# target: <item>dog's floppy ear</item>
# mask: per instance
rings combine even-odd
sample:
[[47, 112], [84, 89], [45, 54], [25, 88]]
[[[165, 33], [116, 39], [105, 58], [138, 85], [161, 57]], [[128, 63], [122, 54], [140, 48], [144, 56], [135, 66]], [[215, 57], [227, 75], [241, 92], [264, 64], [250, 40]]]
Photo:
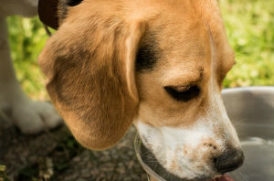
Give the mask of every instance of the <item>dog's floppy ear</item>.
[[143, 23], [136, 21], [125, 22], [116, 17], [111, 17], [103, 19], [94, 15], [85, 17], [84, 12], [81, 17], [81, 21], [75, 21], [77, 15], [71, 17], [71, 19], [67, 19], [57, 32], [50, 38], [41, 54], [39, 58], [39, 63], [48, 80], [47, 85], [47, 89], [50, 96], [57, 109], [78, 141], [86, 147], [97, 150], [108, 148], [114, 145], [125, 133], [131, 124], [136, 113], [138, 104], [138, 95], [135, 83], [135, 58], [139, 43], [145, 28]]

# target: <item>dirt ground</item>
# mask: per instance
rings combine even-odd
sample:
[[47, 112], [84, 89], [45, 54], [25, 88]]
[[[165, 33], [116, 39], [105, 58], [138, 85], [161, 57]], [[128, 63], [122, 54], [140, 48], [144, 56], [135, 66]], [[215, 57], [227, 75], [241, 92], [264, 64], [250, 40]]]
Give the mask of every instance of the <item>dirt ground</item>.
[[71, 135], [65, 126], [62, 126], [52, 131], [50, 131], [37, 135], [28, 136], [21, 134], [19, 130], [10, 123], [0, 118], [0, 181], [6, 180], [9, 181], [45, 181], [49, 180], [64, 181], [146, 181], [147, 177], [138, 162], [133, 147], [133, 142], [136, 132], [135, 128], [131, 127], [126, 136], [112, 149], [105, 151], [90, 151], [85, 149], [78, 144]]

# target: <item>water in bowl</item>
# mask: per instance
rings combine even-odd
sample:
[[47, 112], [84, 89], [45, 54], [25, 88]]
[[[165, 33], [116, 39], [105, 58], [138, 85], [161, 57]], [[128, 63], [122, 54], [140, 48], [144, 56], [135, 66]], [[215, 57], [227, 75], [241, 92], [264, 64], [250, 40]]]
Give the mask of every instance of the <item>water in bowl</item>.
[[244, 164], [241, 168], [236, 171], [231, 173], [230, 176], [236, 180], [234, 181], [273, 181], [274, 179], [274, 140], [268, 140], [257, 137], [251, 137], [241, 142], [245, 155], [245, 160]]

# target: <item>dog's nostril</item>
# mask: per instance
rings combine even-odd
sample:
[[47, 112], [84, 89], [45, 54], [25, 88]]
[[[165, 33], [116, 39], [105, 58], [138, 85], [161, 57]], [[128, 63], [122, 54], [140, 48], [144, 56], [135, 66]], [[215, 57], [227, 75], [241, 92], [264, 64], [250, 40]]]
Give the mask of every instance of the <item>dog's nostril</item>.
[[232, 171], [236, 169], [242, 165], [244, 160], [244, 155], [242, 150], [230, 149], [232, 150], [225, 151], [224, 153], [217, 157], [214, 157], [213, 160], [215, 167], [219, 173], [224, 173]]

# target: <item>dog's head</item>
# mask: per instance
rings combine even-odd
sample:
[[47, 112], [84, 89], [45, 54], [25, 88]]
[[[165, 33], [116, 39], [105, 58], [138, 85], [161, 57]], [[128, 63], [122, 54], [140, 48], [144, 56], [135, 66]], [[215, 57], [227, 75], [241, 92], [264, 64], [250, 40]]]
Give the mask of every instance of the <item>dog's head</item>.
[[54, 24], [59, 26], [58, 31], [51, 37], [39, 58], [39, 62], [48, 79], [47, 88], [52, 100], [77, 140], [85, 146], [91, 149], [103, 149], [113, 146], [125, 133], [130, 125], [134, 123], [146, 147], [151, 150], [160, 163], [170, 172], [180, 177], [188, 180], [210, 178], [237, 168], [243, 162], [243, 156], [237, 135], [226, 113], [221, 97], [222, 81], [227, 72], [231, 69], [234, 63], [233, 51], [228, 44], [218, 6], [216, 0], [180, 0], [176, 1], [170, 0], [104, 0], [100, 1], [90, 0], [66, 1], [62, 0], [58, 2], [53, 0], [58, 8], [58, 13], [51, 13], [52, 16], [59, 14], [52, 18]]

